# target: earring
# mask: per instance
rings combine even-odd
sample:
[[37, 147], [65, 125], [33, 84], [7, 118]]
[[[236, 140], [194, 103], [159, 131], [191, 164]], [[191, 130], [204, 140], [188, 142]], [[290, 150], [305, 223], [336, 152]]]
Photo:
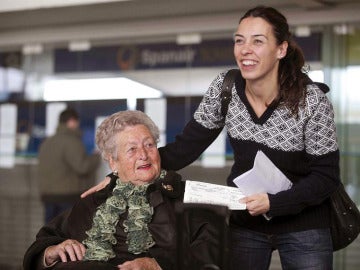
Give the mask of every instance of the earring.
[[113, 175], [118, 176], [118, 172], [119, 171], [115, 170], [111, 173], [113, 173]]

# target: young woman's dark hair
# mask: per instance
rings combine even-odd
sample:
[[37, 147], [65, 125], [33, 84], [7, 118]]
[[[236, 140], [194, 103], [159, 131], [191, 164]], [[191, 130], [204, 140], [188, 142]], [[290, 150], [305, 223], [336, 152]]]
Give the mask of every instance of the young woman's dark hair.
[[305, 99], [306, 89], [306, 85], [309, 81], [308, 77], [304, 72], [305, 59], [302, 51], [293, 39], [289, 30], [289, 26], [286, 17], [272, 7], [258, 6], [246, 12], [239, 22], [239, 23], [244, 19], [250, 17], [260, 17], [269, 23], [272, 27], [278, 46], [285, 41], [289, 44], [288, 45], [286, 56], [280, 60], [278, 77], [279, 81], [279, 95], [272, 104], [277, 104], [278, 102], [288, 108], [293, 114], [297, 114], [299, 108], [303, 103]]

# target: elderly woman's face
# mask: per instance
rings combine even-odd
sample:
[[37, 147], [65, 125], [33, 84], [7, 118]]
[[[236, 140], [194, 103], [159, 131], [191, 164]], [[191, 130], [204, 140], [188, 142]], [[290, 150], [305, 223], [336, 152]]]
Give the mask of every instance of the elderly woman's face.
[[116, 135], [118, 160], [109, 159], [112, 170], [117, 170], [120, 180], [127, 182], [131, 182], [136, 185], [141, 185], [152, 181], [158, 177], [160, 173], [160, 158], [156, 143], [149, 130], [145, 125], [128, 126]]

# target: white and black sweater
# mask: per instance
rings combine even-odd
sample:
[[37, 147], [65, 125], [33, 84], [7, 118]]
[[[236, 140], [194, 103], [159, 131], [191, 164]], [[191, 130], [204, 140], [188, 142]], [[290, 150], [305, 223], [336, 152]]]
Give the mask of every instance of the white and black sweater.
[[245, 95], [243, 78], [237, 78], [234, 85], [226, 119], [221, 114], [221, 103], [220, 94], [225, 71], [214, 79], [195, 113], [193, 118], [185, 127], [182, 134], [176, 136], [176, 140], [159, 149], [162, 160], [162, 168], [177, 170], [186, 166], [198, 158], [201, 154], [216, 138], [225, 126], [234, 152], [234, 163], [230, 174], [227, 180], [228, 185], [234, 186], [232, 179], [252, 168], [257, 151], [262, 150], [272, 161], [293, 183], [293, 187], [289, 190], [273, 195], [269, 194], [270, 204], [270, 210], [268, 214], [273, 217], [269, 222], [261, 216], [253, 217], [249, 215], [247, 211], [232, 211], [231, 224], [266, 233], [281, 233], [329, 227], [329, 210], [326, 198], [335, 190], [340, 180], [339, 171], [339, 155], [333, 109], [331, 103], [317, 84], [308, 84], [305, 106], [299, 110], [298, 117], [293, 116], [288, 109], [281, 107], [269, 107], [260, 118], [256, 116]]

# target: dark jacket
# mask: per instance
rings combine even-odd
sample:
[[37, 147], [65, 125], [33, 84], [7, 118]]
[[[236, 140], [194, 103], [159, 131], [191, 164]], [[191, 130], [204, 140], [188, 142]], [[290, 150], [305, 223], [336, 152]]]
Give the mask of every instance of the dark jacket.
[[[168, 172], [167, 176], [162, 182], [158, 181], [148, 187], [148, 196], [150, 203], [154, 208], [153, 218], [149, 225], [149, 229], [156, 244], [145, 253], [135, 255], [127, 251], [126, 238], [122, 225], [126, 214], [121, 215], [116, 230], [117, 243], [114, 247], [116, 257], [105, 263], [95, 262], [83, 262], [59, 263], [52, 269], [117, 269], [113, 266], [138, 257], [154, 257], [163, 270], [188, 269], [200, 270], [204, 264], [222, 264], [222, 248], [217, 235], [224, 233], [213, 227], [214, 216], [204, 213], [184, 217], [178, 214], [183, 207], [182, 200], [184, 189], [184, 184], [181, 180], [181, 176], [175, 173]], [[93, 217], [97, 207], [104, 202], [110, 196], [115, 184], [114, 178], [109, 186], [105, 189], [80, 200], [71, 210], [60, 215], [47, 225], [40, 229], [35, 241], [26, 252], [23, 265], [25, 270], [41, 269], [43, 251], [49, 246], [58, 244], [67, 239], [75, 239], [81, 242], [86, 238], [85, 231], [91, 228]], [[179, 244], [177, 237], [177, 222], [180, 222], [182, 238], [181, 246], [183, 258], [181, 263], [177, 265]], [[172, 191], [165, 188], [164, 183], [172, 186]]]

